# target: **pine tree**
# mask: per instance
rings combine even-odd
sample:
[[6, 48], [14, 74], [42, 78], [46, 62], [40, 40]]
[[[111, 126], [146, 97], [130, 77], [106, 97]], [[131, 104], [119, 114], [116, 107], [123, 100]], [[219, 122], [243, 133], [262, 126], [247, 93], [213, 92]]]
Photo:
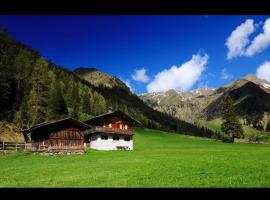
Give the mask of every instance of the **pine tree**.
[[32, 88], [29, 95], [29, 99], [28, 104], [30, 120], [31, 125], [37, 124], [45, 121], [47, 117], [48, 102], [49, 90], [49, 81], [48, 76], [47, 63], [43, 60], [45, 59], [39, 58], [35, 64], [34, 70], [32, 74]]
[[82, 111], [83, 113], [92, 114], [91, 109], [91, 95], [87, 92], [86, 91], [83, 95], [82, 104]]
[[12, 47], [14, 47], [14, 46], [7, 35], [7, 29], [3, 28], [0, 33], [0, 89], [1, 93], [0, 98], [0, 113], [4, 113], [4, 116], [0, 116], [6, 119], [7, 115], [3, 112], [10, 110], [13, 103], [14, 99], [12, 99], [12, 94], [14, 94], [13, 90], [12, 85], [14, 85], [15, 68], [12, 64], [14, 57], [15, 52]]
[[107, 106], [105, 98], [101, 95], [99, 95], [99, 105], [98, 103], [99, 107], [99, 114], [101, 114], [105, 112], [106, 112], [107, 108]]
[[49, 100], [50, 118], [53, 119], [58, 118], [63, 115], [68, 115], [68, 112], [66, 104], [62, 94], [62, 91], [60, 85], [60, 81], [56, 79], [55, 86], [51, 88]]
[[98, 93], [94, 91], [93, 94], [93, 113], [95, 116], [98, 115], [99, 109], [99, 97]]
[[80, 100], [79, 95], [78, 86], [74, 85], [72, 88], [72, 104], [70, 116], [75, 119], [79, 119], [79, 112], [80, 114], [79, 110]]
[[66, 84], [67, 89], [66, 96], [65, 94], [66, 98], [65, 96], [66, 103], [68, 107], [72, 107], [73, 105], [72, 106], [73, 102], [73, 93], [74, 81], [73, 83], [71, 78], [70, 80], [67, 81], [67, 86]]
[[28, 110], [29, 110], [26, 96], [25, 96], [20, 107], [20, 125], [23, 126], [23, 124], [27, 124], [28, 129], [29, 127], [29, 120], [30, 122], [29, 115]]
[[242, 138], [243, 136], [243, 131], [242, 126], [237, 118], [233, 105], [233, 102], [231, 98], [227, 95], [224, 99], [221, 109], [221, 114], [223, 122], [222, 122], [221, 126], [221, 130], [225, 133], [224, 140], [227, 140], [228, 137], [228, 141], [233, 142], [235, 138]]

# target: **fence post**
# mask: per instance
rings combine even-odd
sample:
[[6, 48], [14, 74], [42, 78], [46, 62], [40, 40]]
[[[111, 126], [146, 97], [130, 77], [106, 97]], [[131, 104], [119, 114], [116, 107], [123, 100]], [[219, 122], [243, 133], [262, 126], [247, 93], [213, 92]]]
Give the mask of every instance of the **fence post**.
[[25, 145], [24, 151], [26, 151], [26, 142]]
[[3, 151], [5, 148], [5, 144], [3, 140]]
[[16, 145], [15, 149], [16, 147], [16, 153], [17, 151], [17, 145], [18, 143], [16, 141]]

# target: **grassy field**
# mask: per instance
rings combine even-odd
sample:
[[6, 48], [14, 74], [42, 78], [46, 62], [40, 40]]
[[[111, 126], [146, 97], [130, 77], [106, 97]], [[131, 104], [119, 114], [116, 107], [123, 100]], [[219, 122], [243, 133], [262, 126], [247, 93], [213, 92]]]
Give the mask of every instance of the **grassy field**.
[[0, 187], [270, 187], [270, 145], [262, 144], [231, 144], [222, 142], [170, 133], [166, 133], [152, 130], [137, 129], [135, 135], [135, 151], [101, 151], [89, 150], [85, 155], [53, 156], [37, 155], [24, 153], [0, 157]]

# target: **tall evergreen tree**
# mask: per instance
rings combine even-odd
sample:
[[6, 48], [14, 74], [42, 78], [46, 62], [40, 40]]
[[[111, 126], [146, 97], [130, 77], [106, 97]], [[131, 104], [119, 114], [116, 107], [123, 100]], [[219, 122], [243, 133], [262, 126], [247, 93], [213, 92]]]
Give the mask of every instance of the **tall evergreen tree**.
[[70, 116], [75, 119], [79, 119], [79, 115], [80, 111], [79, 113], [80, 101], [78, 87], [79, 86], [74, 85], [72, 88], [72, 104]]
[[224, 99], [221, 109], [221, 113], [222, 119], [223, 121], [221, 125], [221, 129], [225, 134], [224, 140], [227, 140], [228, 137], [228, 141], [233, 142], [235, 138], [242, 138], [243, 136], [243, 131], [242, 126], [237, 118], [233, 105], [233, 102], [231, 98], [227, 95]]
[[62, 91], [60, 85], [60, 81], [58, 80], [56, 80], [55, 85], [51, 90], [49, 99], [50, 117], [51, 119], [58, 118], [63, 115], [68, 115], [68, 112], [66, 104], [62, 94]]
[[106, 112], [107, 108], [107, 106], [105, 98], [101, 95], [99, 95], [99, 114], [101, 114], [105, 112]]
[[0, 120], [2, 117], [6, 119], [6, 117], [7, 117], [5, 112], [11, 109], [14, 99], [12, 98], [15, 91], [13, 91], [14, 87], [12, 87], [16, 84], [14, 78], [15, 74], [15, 70], [13, 65], [12, 65], [14, 58], [15, 51], [14, 48], [15, 47], [8, 36], [7, 35], [7, 30], [4, 28], [0, 33], [0, 89], [1, 93], [0, 98], [0, 113], [4, 116], [0, 116]]
[[73, 105], [73, 93], [74, 83], [72, 79], [69, 79], [67, 82], [67, 86], [66, 84], [67, 89], [65, 97], [66, 102], [67, 106], [71, 108]]
[[86, 92], [84, 92], [82, 102], [82, 111], [83, 113], [92, 114], [91, 109], [91, 101], [92, 101], [90, 93]]
[[22, 101], [19, 112], [18, 115], [19, 113], [19, 119], [16, 120], [22, 128], [25, 124], [27, 128], [30, 128], [30, 118], [28, 110], [29, 110], [28, 105], [28, 98], [27, 100], [28, 95], [25, 95], [25, 96]]
[[96, 92], [93, 93], [94, 105], [94, 115], [100, 115], [100, 114], [105, 112], [107, 110], [107, 106], [106, 101], [103, 96]]
[[32, 75], [32, 88], [29, 95], [28, 107], [29, 109], [29, 116], [32, 116], [31, 117], [30, 121], [31, 125], [37, 124], [45, 121], [47, 117], [48, 102], [49, 90], [49, 83], [47, 65], [43, 58], [39, 58], [35, 64], [34, 69]]

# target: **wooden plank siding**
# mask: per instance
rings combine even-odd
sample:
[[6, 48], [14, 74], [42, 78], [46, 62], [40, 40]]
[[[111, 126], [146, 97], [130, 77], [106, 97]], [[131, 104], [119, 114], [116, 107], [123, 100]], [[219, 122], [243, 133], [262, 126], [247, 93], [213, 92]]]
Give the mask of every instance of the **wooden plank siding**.
[[83, 131], [70, 127], [72, 128], [67, 128], [63, 130], [58, 131], [54, 133], [50, 134], [49, 138], [46, 139], [42, 141], [33, 142], [32, 145], [32, 151], [38, 151], [42, 152], [46, 151], [50, 152], [59, 151], [67, 151], [84, 150], [84, 138]]
[[67, 128], [63, 130], [61, 130], [57, 132], [52, 134], [49, 139], [49, 151], [54, 151], [73, 150], [83, 150], [84, 148], [84, 136], [82, 131], [71, 127], [72, 128]]

